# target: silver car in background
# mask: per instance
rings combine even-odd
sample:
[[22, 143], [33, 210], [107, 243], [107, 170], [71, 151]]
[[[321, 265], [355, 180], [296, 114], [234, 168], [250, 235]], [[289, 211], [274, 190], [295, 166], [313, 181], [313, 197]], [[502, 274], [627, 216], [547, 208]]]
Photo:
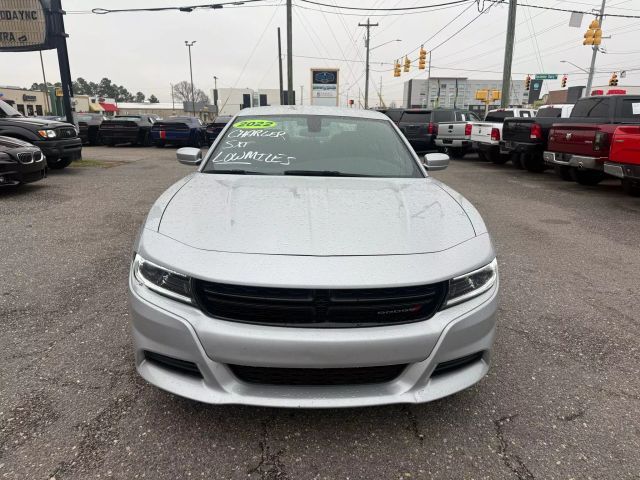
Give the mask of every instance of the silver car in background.
[[495, 329], [498, 289], [496, 256], [487, 229], [476, 209], [462, 196], [427, 174], [448, 166], [446, 154], [427, 154], [422, 163], [395, 125], [380, 112], [337, 108], [284, 106], [244, 109], [226, 126], [203, 159], [200, 149], [182, 148], [177, 153], [180, 162], [200, 165], [198, 170], [171, 186], [154, 204], [138, 236], [129, 281], [136, 368], [147, 381], [167, 391], [203, 402], [289, 407], [347, 407], [397, 403], [422, 403], [446, 396], [475, 384], [487, 373]]

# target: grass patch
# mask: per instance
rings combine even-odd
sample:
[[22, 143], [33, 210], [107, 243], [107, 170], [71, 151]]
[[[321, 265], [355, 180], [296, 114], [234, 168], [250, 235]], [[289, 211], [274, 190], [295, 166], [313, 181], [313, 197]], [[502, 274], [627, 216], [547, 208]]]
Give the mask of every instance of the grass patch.
[[72, 162], [69, 166], [69, 168], [109, 168], [124, 164], [129, 162], [121, 161], [106, 161], [84, 158], [81, 160], [76, 160]]

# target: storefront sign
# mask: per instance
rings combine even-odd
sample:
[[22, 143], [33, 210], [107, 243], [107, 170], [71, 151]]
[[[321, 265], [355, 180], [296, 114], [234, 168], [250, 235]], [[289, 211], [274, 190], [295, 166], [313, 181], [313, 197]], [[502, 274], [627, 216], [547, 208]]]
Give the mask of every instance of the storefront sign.
[[33, 95], [23, 94], [22, 99], [23, 97], [23, 101], [28, 102], [35, 102], [37, 99], [36, 95]]
[[339, 95], [339, 69], [311, 69], [311, 104], [314, 105], [337, 106], [339, 103], [338, 95]]
[[50, 13], [50, 0], [0, 0], [0, 51], [31, 51], [55, 48], [53, 37], [53, 23]]

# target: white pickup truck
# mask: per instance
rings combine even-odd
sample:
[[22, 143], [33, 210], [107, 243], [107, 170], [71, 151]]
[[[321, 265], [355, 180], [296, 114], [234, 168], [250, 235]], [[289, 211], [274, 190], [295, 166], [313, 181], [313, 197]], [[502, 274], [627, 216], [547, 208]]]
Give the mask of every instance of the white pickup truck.
[[501, 164], [505, 163], [510, 159], [509, 155], [500, 153], [500, 143], [502, 135], [502, 129], [505, 118], [513, 117], [520, 118], [530, 118], [536, 116], [536, 110], [532, 109], [509, 108], [503, 109], [490, 110], [486, 116], [484, 122], [475, 122], [470, 125], [472, 125], [470, 138], [473, 150], [477, 151], [481, 160], [489, 160], [496, 164]]

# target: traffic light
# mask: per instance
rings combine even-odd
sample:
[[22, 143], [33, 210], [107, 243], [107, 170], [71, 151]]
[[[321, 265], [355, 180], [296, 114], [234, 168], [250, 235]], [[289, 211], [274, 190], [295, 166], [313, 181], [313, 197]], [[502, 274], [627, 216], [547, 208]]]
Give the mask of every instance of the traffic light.
[[618, 84], [618, 77], [616, 72], [614, 72], [611, 77], [609, 81], [609, 86], [617, 86]]
[[400, 77], [401, 75], [401, 65], [399, 61], [397, 59], [394, 63], [394, 77]]
[[409, 72], [410, 70], [411, 62], [408, 58], [408, 56], [405, 56], [404, 65], [404, 69], [403, 69], [405, 73]]
[[568, 78], [567, 75], [563, 75], [561, 82], [561, 87], [566, 87], [567, 82]]
[[583, 45], [593, 45], [597, 46], [601, 44], [602, 35], [602, 31], [598, 20], [594, 20], [589, 24], [589, 29], [585, 32], [584, 37]]
[[489, 91], [486, 89], [482, 89], [480, 90], [476, 90], [475, 95], [475, 99], [477, 100], [484, 101], [488, 101]]
[[531, 77], [532, 76], [528, 75], [527, 76], [525, 79], [525, 91], [529, 91], [530, 89]]
[[423, 71], [426, 67], [426, 61], [427, 51], [421, 46], [419, 53], [419, 69]]

